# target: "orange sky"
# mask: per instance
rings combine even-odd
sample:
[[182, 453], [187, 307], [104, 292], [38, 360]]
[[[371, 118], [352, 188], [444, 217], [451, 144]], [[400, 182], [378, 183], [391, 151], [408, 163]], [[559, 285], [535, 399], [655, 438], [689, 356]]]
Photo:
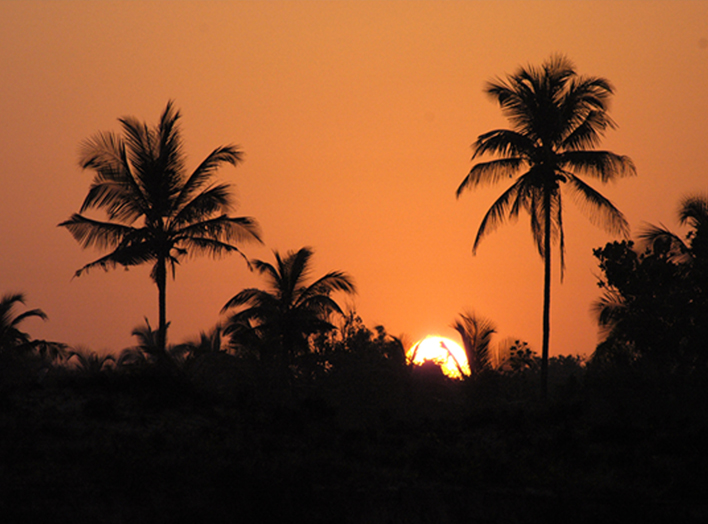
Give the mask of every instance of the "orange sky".
[[[499, 186], [455, 197], [456, 188], [470, 168], [470, 145], [480, 133], [507, 125], [498, 108], [482, 94], [484, 82], [562, 51], [576, 63], [579, 73], [607, 77], [616, 87], [611, 113], [620, 128], [608, 134], [602, 147], [633, 157], [639, 176], [607, 187], [594, 184], [624, 212], [635, 231], [645, 220], [677, 229], [674, 213], [681, 195], [706, 190], [708, 151], [704, 131], [708, 116], [708, 1], [386, 2], [350, 2], [0, 2], [0, 292], [24, 291], [30, 307], [41, 307], [51, 318], [46, 324], [30, 319], [24, 326], [33, 336], [114, 352], [134, 343], [129, 333], [146, 316], [156, 325], [158, 295], [145, 267], [94, 273], [71, 280], [74, 271], [100, 254], [84, 250], [57, 224], [79, 209], [93, 175], [77, 168], [78, 143], [99, 130], [118, 130], [117, 118], [129, 114], [154, 124], [168, 99], [175, 99], [183, 114], [182, 125], [191, 168], [221, 143], [239, 143], [247, 155], [244, 165], [222, 169], [219, 178], [237, 184], [240, 205], [237, 214], [255, 216], [262, 225], [266, 247], [243, 246], [248, 256], [270, 260], [270, 251], [313, 246], [317, 273], [341, 268], [353, 275], [361, 291], [353, 304], [368, 326], [380, 325], [412, 341], [428, 333], [455, 334], [448, 326], [466, 308], [496, 321], [500, 337], [516, 336], [540, 351], [543, 268], [524, 218], [486, 238], [474, 258], [470, 249], [482, 215], [506, 187]], [[591, 354], [598, 338], [589, 307], [598, 294], [593, 249], [612, 239], [593, 225], [566, 199], [567, 273], [563, 284], [553, 279], [551, 354]], [[167, 289], [171, 341], [179, 342], [215, 325], [222, 304], [244, 287], [262, 284], [239, 258], [186, 260]]]

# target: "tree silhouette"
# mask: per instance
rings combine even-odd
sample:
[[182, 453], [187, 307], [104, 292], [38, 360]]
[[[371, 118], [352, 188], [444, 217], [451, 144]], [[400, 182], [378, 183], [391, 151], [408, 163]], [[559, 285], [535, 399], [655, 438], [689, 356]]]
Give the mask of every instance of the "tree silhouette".
[[684, 239], [662, 226], [649, 225], [639, 234], [639, 238], [646, 242], [653, 249], [668, 249], [670, 258], [677, 262], [687, 262], [693, 265], [698, 264], [708, 264], [708, 196], [702, 195], [690, 195], [683, 198], [680, 203], [678, 213], [679, 224], [683, 226], [689, 226], [690, 230]]
[[184, 342], [175, 346], [173, 352], [177, 354], [184, 355], [188, 358], [193, 358], [205, 354], [226, 353], [228, 349], [223, 336], [223, 328], [218, 324], [208, 332], [200, 331], [198, 338]]
[[635, 249], [633, 242], [609, 243], [604, 248], [593, 250], [604, 276], [599, 283], [604, 293], [593, 305], [603, 339], [593, 355], [593, 362], [627, 366], [641, 360], [658, 366], [663, 369], [693, 368], [707, 361], [708, 357], [704, 349], [708, 332], [708, 198], [704, 196], [688, 196], [681, 201], [678, 214], [679, 222], [691, 228], [684, 238], [662, 226], [647, 225], [639, 235], [644, 249]]
[[451, 326], [460, 334], [467, 357], [470, 370], [470, 376], [475, 376], [484, 371], [492, 368], [492, 364], [490, 350], [491, 338], [496, 332], [496, 327], [491, 320], [476, 315], [470, 312], [460, 314], [460, 316]]
[[71, 362], [75, 365], [75, 369], [81, 373], [88, 376], [95, 376], [114, 365], [116, 360], [114, 356], [109, 354], [104, 355], [100, 355], [96, 352], [81, 348], [77, 348], [69, 352], [67, 362]]
[[561, 276], [564, 268], [564, 240], [561, 183], [579, 203], [591, 221], [613, 233], [628, 234], [628, 225], [622, 213], [607, 199], [578, 177], [583, 175], [598, 179], [604, 183], [623, 176], [636, 174], [630, 158], [607, 151], [594, 150], [607, 128], [614, 128], [615, 124], [607, 114], [609, 97], [613, 92], [612, 85], [603, 78], [579, 76], [570, 60], [562, 56], [554, 56], [539, 67], [523, 67], [505, 80], [494, 80], [484, 90], [497, 102], [512, 125], [511, 129], [499, 129], [480, 135], [473, 145], [473, 160], [484, 155], [493, 155], [500, 158], [476, 163], [457, 189], [458, 197], [467, 189], [500, 182], [517, 175], [515, 182], [498, 198], [487, 212], [478, 229], [473, 248], [475, 253], [482, 238], [506, 220], [515, 220], [522, 209], [529, 214], [532, 234], [544, 263], [543, 333], [541, 378], [542, 394], [546, 396], [550, 326], [551, 244], [557, 241], [560, 246]]
[[29, 318], [35, 317], [47, 321], [47, 315], [40, 309], [33, 309], [18, 314], [14, 313], [17, 306], [25, 303], [25, 295], [21, 293], [7, 293], [0, 300], [0, 354], [10, 351], [22, 353], [34, 352], [42, 358], [46, 358], [52, 361], [65, 357], [68, 350], [66, 344], [51, 341], [34, 339], [19, 328], [20, 324]]
[[232, 344], [248, 346], [257, 341], [260, 346], [261, 358], [270, 359], [281, 356], [291, 358], [308, 350], [308, 336], [335, 328], [328, 320], [331, 313], [343, 315], [341, 308], [330, 296], [333, 292], [339, 291], [354, 295], [356, 289], [351, 277], [340, 271], [332, 271], [307, 286], [306, 281], [309, 276], [313, 251], [305, 246], [296, 252], [290, 251], [283, 257], [275, 250], [276, 265], [259, 260], [252, 261], [253, 268], [267, 278], [268, 290], [249, 288], [243, 290], [229, 300], [223, 308], [222, 312], [242, 306], [248, 306], [229, 316], [225, 325], [224, 333], [231, 336]]
[[25, 297], [23, 293], [9, 293], [4, 295], [0, 301], [0, 353], [11, 349], [24, 350], [34, 349], [34, 345], [31, 337], [26, 333], [20, 330], [19, 325], [28, 318], [36, 317], [46, 321], [47, 315], [40, 309], [33, 309], [18, 314], [14, 311], [19, 304], [25, 305]]
[[[214, 183], [215, 170], [224, 163], [235, 165], [242, 160], [242, 153], [233, 145], [222, 146], [212, 151], [191, 174], [187, 175], [182, 138], [178, 123], [180, 114], [169, 101], [156, 127], [149, 127], [132, 117], [120, 118], [123, 134], [98, 133], [83, 144], [79, 165], [95, 172], [93, 182], [80, 210], [68, 220], [61, 223], [83, 247], [110, 248], [111, 252], [77, 270], [77, 277], [95, 266], [107, 270], [118, 265], [127, 267], [148, 263], [153, 263], [151, 277], [158, 287], [159, 318], [157, 347], [164, 352], [166, 345], [166, 285], [168, 265], [174, 275], [177, 263], [186, 255], [207, 254], [213, 256], [240, 251], [232, 242], [260, 241], [257, 223], [250, 217], [231, 217], [226, 214], [233, 208], [230, 184]], [[104, 209], [109, 221], [100, 221], [79, 214], [93, 208]]]

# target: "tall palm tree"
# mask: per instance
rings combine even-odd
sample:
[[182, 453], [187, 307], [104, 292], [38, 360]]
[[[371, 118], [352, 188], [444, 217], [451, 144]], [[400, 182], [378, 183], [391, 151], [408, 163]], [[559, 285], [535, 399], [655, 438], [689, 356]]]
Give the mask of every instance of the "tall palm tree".
[[473, 161], [482, 155], [495, 155], [496, 159], [476, 163], [457, 189], [458, 197], [467, 189], [500, 182], [516, 175], [516, 180], [494, 203], [483, 218], [475, 239], [473, 253], [483, 238], [506, 220], [515, 220], [522, 209], [529, 213], [533, 237], [544, 263], [543, 343], [542, 350], [542, 395], [546, 395], [550, 322], [551, 244], [560, 243], [561, 276], [564, 268], [564, 236], [562, 216], [561, 184], [580, 203], [592, 222], [613, 233], [628, 234], [628, 224], [621, 212], [607, 199], [580, 178], [582, 174], [605, 183], [616, 178], [636, 174], [630, 158], [607, 151], [594, 150], [606, 130], [616, 126], [608, 114], [608, 102], [614, 88], [604, 78], [579, 76], [571, 62], [563, 56], [553, 56], [539, 67], [523, 67], [505, 80], [489, 82], [485, 90], [499, 105], [511, 124], [511, 129], [499, 129], [480, 135], [473, 145]]
[[[111, 252], [77, 270], [77, 276], [97, 267], [107, 270], [119, 265], [127, 267], [147, 263], [153, 263], [151, 277], [157, 286], [159, 310], [158, 347], [164, 352], [166, 344], [166, 285], [168, 265], [174, 275], [176, 266], [185, 255], [207, 254], [214, 256], [240, 251], [232, 242], [260, 241], [257, 223], [251, 217], [231, 217], [226, 214], [233, 208], [230, 184], [214, 182], [215, 170], [224, 163], [235, 165], [242, 160], [242, 152], [234, 145], [222, 146], [212, 151], [190, 175], [186, 171], [183, 141], [178, 123], [181, 114], [169, 101], [157, 126], [150, 127], [132, 117], [120, 118], [123, 134], [98, 133], [83, 144], [80, 159], [81, 168], [95, 171], [93, 182], [80, 210], [58, 226], [65, 227], [83, 247], [110, 248]], [[92, 208], [103, 209], [109, 217], [107, 221], [96, 220], [80, 214]]]
[[259, 260], [252, 261], [253, 268], [267, 279], [268, 290], [253, 288], [244, 289], [228, 301], [221, 312], [242, 306], [248, 306], [229, 316], [223, 333], [231, 335], [232, 343], [238, 344], [238, 340], [261, 341], [263, 350], [262, 357], [273, 358], [281, 355], [291, 357], [307, 351], [309, 335], [326, 331], [336, 328], [328, 321], [331, 313], [343, 315], [341, 308], [330, 296], [333, 292], [339, 291], [349, 294], [356, 294], [356, 288], [350, 276], [340, 271], [332, 271], [308, 285], [306, 281], [310, 275], [313, 252], [310, 248], [305, 247], [296, 252], [290, 251], [283, 257], [275, 250], [276, 265]]

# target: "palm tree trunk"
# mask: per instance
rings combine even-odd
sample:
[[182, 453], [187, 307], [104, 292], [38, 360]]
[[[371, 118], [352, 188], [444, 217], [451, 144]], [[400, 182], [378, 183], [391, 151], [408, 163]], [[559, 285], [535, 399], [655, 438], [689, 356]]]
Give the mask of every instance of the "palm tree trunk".
[[549, 350], [550, 328], [550, 297], [551, 275], [551, 191], [547, 189], [544, 193], [544, 291], [543, 314], [543, 331], [541, 365], [541, 394], [543, 399], [546, 399], [548, 387], [548, 366]]
[[162, 357], [166, 350], [166, 331], [167, 327], [166, 318], [166, 259], [163, 257], [159, 257], [157, 262], [156, 275], [156, 281], [158, 289], [158, 303], [159, 313], [158, 336], [158, 349]]

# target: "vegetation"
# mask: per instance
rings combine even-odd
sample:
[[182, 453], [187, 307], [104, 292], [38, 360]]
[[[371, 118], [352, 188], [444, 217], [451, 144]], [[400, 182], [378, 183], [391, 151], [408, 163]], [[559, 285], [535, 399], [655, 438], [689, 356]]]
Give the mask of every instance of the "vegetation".
[[470, 376], [473, 377], [492, 368], [492, 356], [490, 352], [491, 337], [496, 333], [496, 327], [492, 321], [478, 316], [470, 312], [460, 314], [460, 317], [454, 322], [452, 326], [460, 335], [467, 358], [470, 369]]
[[356, 293], [352, 277], [338, 270], [311, 281], [313, 249], [274, 254], [275, 264], [255, 259], [250, 267], [266, 278], [267, 289], [247, 288], [224, 305], [225, 322], [181, 344], [166, 344], [165, 273], [187, 254], [240, 252], [233, 242], [260, 238], [253, 219], [229, 217], [229, 186], [211, 181], [218, 165], [240, 161], [240, 153], [233, 145], [217, 149], [189, 176], [185, 177], [177, 113], [169, 103], [156, 129], [123, 118], [124, 136], [101, 134], [86, 143], [81, 164], [97, 173], [81, 211], [101, 207], [109, 216], [105, 223], [77, 214], [63, 224], [84, 247], [111, 248], [111, 252], [77, 271], [151, 262], [160, 298], [160, 324], [155, 331], [147, 320], [132, 331], [137, 343], [116, 356], [35, 339], [20, 328], [26, 319], [47, 317], [39, 308], [17, 313], [25, 295], [6, 293], [0, 301], [0, 509], [3, 522], [288, 522], [576, 522], [705, 522], [708, 491], [708, 351], [708, 197], [689, 196], [680, 203], [679, 222], [690, 229], [683, 237], [659, 226], [649, 226], [641, 233], [642, 251], [631, 241], [612, 242], [594, 252], [600, 266], [602, 295], [595, 307], [604, 339], [588, 363], [579, 356], [548, 356], [550, 244], [558, 240], [563, 264], [561, 184], [599, 213], [590, 217], [618, 232], [626, 232], [626, 221], [615, 207], [576, 176], [581, 173], [605, 181], [634, 172], [630, 160], [610, 152], [589, 150], [612, 123], [605, 111], [611, 88], [605, 80], [578, 76], [565, 58], [554, 58], [539, 69], [528, 68], [487, 88], [513, 122], [513, 129], [488, 132], [475, 142], [475, 156], [491, 153], [502, 158], [476, 164], [457, 192], [523, 172], [486, 214], [474, 244], [506, 218], [515, 218], [522, 208], [530, 214], [533, 234], [545, 263], [544, 343], [540, 357], [522, 340], [494, 345], [505, 349], [492, 354], [493, 322], [466, 311], [452, 323], [461, 336], [473, 372], [462, 380], [448, 379], [434, 363], [414, 367], [406, 362], [404, 342], [379, 325], [370, 330], [352, 308], [345, 313], [332, 295]]
[[708, 251], [705, 246], [708, 235], [708, 199], [689, 195], [680, 205], [679, 222], [691, 228], [684, 239], [664, 228], [651, 225], [646, 228], [640, 237], [644, 242], [644, 250], [638, 251], [631, 241], [608, 243], [604, 248], [593, 250], [603, 274], [599, 284], [604, 293], [594, 306], [605, 339], [598, 347], [594, 357], [595, 362], [627, 367], [649, 365], [677, 372], [691, 372], [708, 364], [708, 354], [705, 350], [705, 342], [708, 338]]
[[297, 373], [288, 382], [272, 383], [267, 364], [221, 351], [209, 352], [179, 362], [181, 374], [155, 374], [151, 366], [124, 367], [89, 357], [85, 366], [72, 356], [69, 372], [57, 364], [40, 380], [35, 373], [0, 390], [0, 453], [3, 469], [0, 507], [6, 523], [48, 520], [55, 522], [168, 522], [207, 521], [414, 522], [459, 523], [473, 521], [530, 523], [549, 519], [561, 522], [701, 522], [704, 517], [706, 450], [706, 376], [675, 381], [632, 376], [618, 382], [612, 373], [590, 373], [577, 357], [552, 357], [548, 401], [536, 401], [540, 358], [519, 342], [506, 366], [463, 382], [406, 367], [401, 344], [379, 327], [371, 330], [351, 311], [334, 330], [315, 336], [310, 354], [300, 356]]
[[166, 286], [168, 266], [174, 275], [177, 262], [186, 255], [205, 254], [215, 256], [240, 251], [233, 242], [260, 241], [257, 223], [250, 217], [231, 217], [227, 215], [233, 204], [229, 185], [214, 183], [215, 170], [224, 163], [235, 165], [242, 160], [241, 152], [233, 145], [220, 147], [211, 152], [191, 174], [186, 173], [182, 139], [178, 123], [180, 114], [169, 101], [157, 126], [151, 128], [132, 117], [120, 118], [123, 134], [99, 133], [84, 143], [80, 160], [81, 167], [95, 171], [93, 182], [81, 208], [81, 213], [94, 208], [103, 209], [108, 216], [108, 221], [99, 221], [77, 213], [61, 223], [83, 247], [110, 248], [111, 252], [77, 270], [77, 276], [97, 267], [107, 270], [118, 265], [127, 267], [153, 262], [151, 277], [157, 285], [159, 298], [158, 349], [164, 352], [166, 345]]
[[476, 163], [457, 189], [458, 197], [467, 189], [500, 182], [516, 175], [516, 181], [495, 202], [482, 220], [473, 247], [475, 252], [483, 237], [504, 221], [517, 218], [521, 209], [529, 213], [532, 234], [544, 263], [544, 287], [542, 365], [541, 371], [542, 391], [546, 392], [550, 331], [551, 244], [558, 241], [560, 247], [561, 271], [564, 266], [564, 240], [561, 185], [582, 203], [592, 222], [604, 227], [613, 233], [628, 235], [628, 225], [623, 215], [612, 203], [581, 179], [581, 175], [592, 177], [604, 183], [619, 177], [636, 174], [630, 158], [607, 151], [594, 150], [605, 130], [615, 126], [608, 114], [608, 100], [614, 89], [604, 78], [579, 76], [568, 59], [557, 55], [540, 66], [521, 68], [505, 81], [499, 80], [487, 84], [486, 93], [496, 100], [512, 125], [512, 129], [499, 129], [480, 135], [473, 145], [473, 160], [484, 155], [496, 155], [497, 159]]
[[46, 315], [42, 310], [38, 309], [29, 310], [19, 314], [15, 314], [15, 307], [19, 304], [24, 304], [25, 298], [23, 294], [19, 293], [13, 294], [5, 294], [0, 301], [0, 352], [16, 349], [22, 350], [30, 348], [32, 344], [31, 336], [19, 329], [19, 325], [28, 318], [34, 317], [46, 320]]
[[7, 353], [18, 353], [37, 352], [40, 356], [55, 360], [65, 355], [66, 346], [61, 343], [33, 339], [30, 335], [20, 329], [20, 324], [32, 317], [47, 320], [47, 315], [40, 309], [28, 310], [18, 314], [15, 312], [17, 305], [26, 303], [24, 293], [7, 293], [0, 300], [0, 355]]
[[276, 261], [275, 265], [259, 260], [253, 261], [252, 267], [267, 279], [268, 290], [252, 288], [244, 289], [229, 300], [223, 308], [222, 313], [243, 306], [248, 306], [229, 315], [223, 333], [230, 335], [232, 345], [236, 348], [258, 347], [258, 357], [263, 360], [279, 359], [288, 361], [309, 351], [309, 340], [311, 336], [334, 329], [328, 318], [333, 314], [343, 315], [341, 308], [330, 296], [333, 292], [355, 293], [355, 286], [350, 276], [340, 271], [329, 272], [308, 285], [305, 280], [309, 277], [313, 252], [310, 248], [302, 248], [296, 252], [288, 252], [283, 258], [278, 252], [274, 253]]

